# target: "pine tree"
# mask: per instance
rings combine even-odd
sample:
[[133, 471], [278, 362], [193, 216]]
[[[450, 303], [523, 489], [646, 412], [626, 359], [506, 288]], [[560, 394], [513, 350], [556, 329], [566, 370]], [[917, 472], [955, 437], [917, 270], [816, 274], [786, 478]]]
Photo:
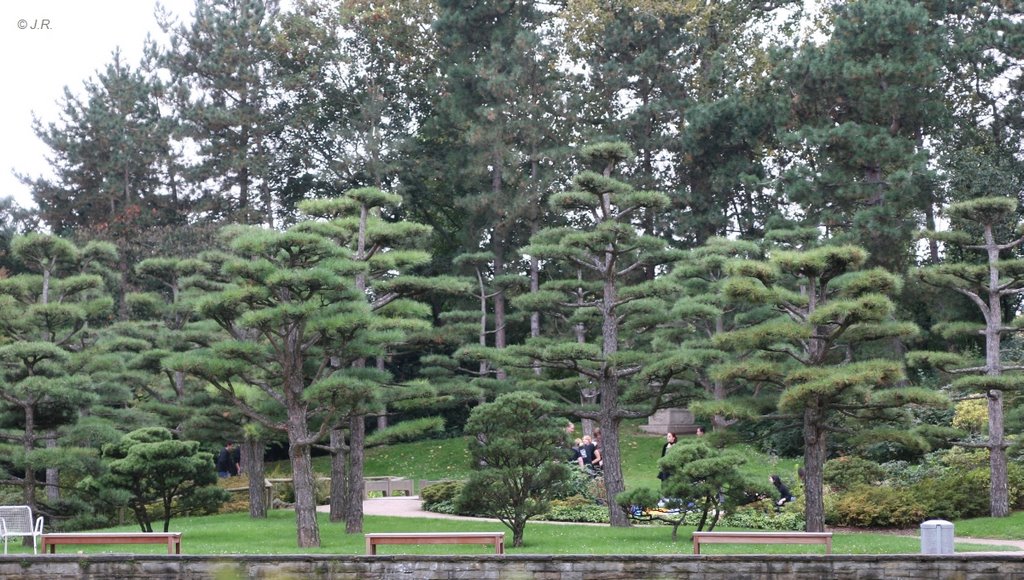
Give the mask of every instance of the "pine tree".
[[132, 238], [143, 228], [179, 222], [183, 204], [174, 196], [171, 173], [172, 157], [170, 139], [174, 122], [160, 110], [159, 101], [165, 88], [157, 78], [124, 62], [119, 52], [115, 51], [109, 64], [93, 78], [84, 83], [84, 95], [80, 97], [65, 87], [59, 120], [47, 123], [37, 119], [34, 125], [35, 133], [51, 151], [50, 160], [54, 178], [21, 176], [21, 180], [29, 185], [43, 221], [58, 235], [84, 229], [103, 232], [115, 241]]
[[828, 434], [842, 424], [871, 425], [858, 435], [866, 442], [897, 436], [894, 430], [885, 428], [904, 419], [900, 411], [909, 404], [941, 404], [945, 400], [935, 392], [906, 386], [902, 362], [871, 348], [876, 342], [915, 335], [916, 326], [894, 320], [894, 306], [890, 298], [899, 288], [899, 278], [880, 269], [861, 270], [869, 256], [862, 248], [828, 245], [804, 250], [773, 250], [768, 261], [740, 261], [729, 266], [730, 276], [722, 288], [726, 297], [735, 303], [772, 306], [778, 315], [757, 324], [715, 335], [714, 345], [739, 353], [757, 353], [756, 358], [745, 357], [716, 371], [720, 377], [760, 384], [765, 397], [772, 387], [778, 390], [777, 413], [801, 420], [803, 431], [807, 531], [820, 532], [824, 527], [823, 467], [828, 455]]
[[[493, 256], [489, 269], [498, 280], [510, 273], [516, 250], [543, 219], [542, 205], [561, 133], [558, 58], [545, 31], [553, 16], [533, 3], [508, 2], [503, 0], [480, 2], [470, 7], [461, 1], [441, 0], [435, 24], [438, 76], [434, 81], [438, 97], [432, 102], [428, 117], [422, 123], [419, 159], [441, 178], [445, 189], [423, 202], [466, 210], [452, 217], [460, 247], [449, 255], [438, 255], [434, 258], [451, 258], [460, 253], [475, 253], [485, 249]], [[493, 344], [504, 349], [508, 341], [507, 297], [498, 284], [498, 291], [490, 301], [494, 319]], [[418, 188], [407, 197], [417, 206], [426, 188]], [[531, 277], [537, 279], [537, 264], [532, 264]], [[495, 376], [503, 379], [505, 371], [496, 367]]]
[[[432, 231], [428, 226], [408, 221], [393, 222], [386, 219], [398, 209], [402, 197], [368, 187], [350, 190], [339, 198], [307, 201], [300, 204], [302, 211], [317, 219], [298, 224], [295, 230], [314, 232], [349, 250], [351, 259], [358, 267], [353, 272], [355, 290], [363, 294], [371, 312], [387, 313], [390, 318], [406, 320], [406, 330], [420, 330], [422, 319], [426, 313], [423, 306], [402, 298], [445, 284], [440, 278], [433, 280], [410, 275], [410, 270], [429, 261], [430, 254], [419, 248]], [[374, 411], [371, 404], [355, 409], [347, 418], [350, 443], [346, 446], [342, 440], [340, 427], [331, 431], [332, 475], [332, 490], [331, 513], [332, 521], [345, 517], [347, 533], [362, 532], [363, 466], [366, 415]], [[375, 354], [382, 371], [384, 359], [390, 354], [386, 349]], [[357, 367], [366, 367], [366, 357], [357, 357], [352, 363]], [[379, 403], [386, 401], [387, 397], [379, 397], [374, 400]]]
[[278, 2], [274, 0], [217, 0], [196, 1], [190, 25], [177, 24], [165, 14], [160, 19], [160, 27], [170, 35], [170, 45], [160, 52], [161, 62], [171, 76], [170, 98], [182, 122], [181, 132], [184, 139], [196, 145], [198, 160], [186, 173], [186, 181], [204, 191], [198, 211], [210, 221], [230, 220], [248, 224], [264, 223], [272, 227], [275, 222], [275, 208], [272, 196], [271, 168], [272, 138], [282, 130], [271, 113], [275, 88], [271, 47], [278, 29]]
[[[13, 238], [11, 254], [32, 273], [13, 276], [0, 281], [0, 404], [7, 414], [0, 435], [8, 462], [21, 476], [11, 475], [8, 482], [21, 487], [25, 503], [37, 511], [38, 470], [47, 470], [46, 484], [55, 492], [57, 488], [57, 470], [64, 467], [81, 468], [81, 455], [71, 446], [60, 449], [43, 449], [58, 442], [58, 434], [76, 424], [81, 413], [100, 400], [102, 393], [89, 374], [102, 370], [102, 365], [94, 365], [92, 359], [97, 329], [111, 321], [113, 306], [103, 275], [117, 256], [110, 244], [92, 243], [80, 249], [64, 239], [52, 235], [29, 234]], [[124, 405], [124, 398], [108, 403]], [[50, 499], [56, 499], [56, 493], [49, 493]]]
[[945, 118], [945, 105], [940, 87], [939, 38], [924, 6], [907, 1], [861, 0], [833, 5], [831, 36], [822, 44], [806, 43], [780, 71], [792, 90], [790, 102], [793, 130], [781, 138], [791, 151], [781, 183], [791, 201], [800, 207], [810, 225], [823, 225], [831, 235], [862, 246], [870, 252], [870, 260], [894, 272], [904, 272], [910, 264], [911, 239], [916, 228], [913, 211], [925, 212], [932, 204], [925, 140]]
[[[310, 456], [311, 447], [326, 436], [339, 416], [373, 398], [366, 382], [380, 379], [376, 372], [348, 370], [343, 363], [374, 352], [370, 308], [351, 282], [353, 267], [344, 250], [323, 236], [297, 231], [276, 232], [244, 228], [225, 231], [230, 241], [231, 256], [222, 266], [233, 282], [226, 289], [210, 294], [198, 308], [202, 318], [216, 322], [228, 335], [206, 347], [166, 358], [164, 364], [170, 370], [187, 372], [208, 382], [247, 416], [270, 429], [287, 433], [296, 501], [297, 540], [300, 547], [320, 546], [320, 536], [316, 516], [315, 482]], [[265, 401], [277, 401], [284, 417], [260, 412]]]
[[[597, 171], [584, 171], [574, 179], [575, 190], [556, 194], [550, 200], [551, 209], [578, 217], [576, 227], [540, 230], [523, 251], [552, 265], [563, 265], [569, 273], [581, 270], [591, 290], [581, 303], [573, 289], [579, 285], [576, 278], [552, 280], [541, 285], [539, 292], [524, 296], [530, 308], [545, 311], [575, 311], [575, 316], [593, 318], [601, 333], [583, 343], [558, 337], [530, 339], [522, 346], [509, 347], [506, 356], [499, 350], [464, 349], [465, 355], [491, 357], [498, 363], [532, 371], [535, 365], [581, 375], [591, 381], [600, 398], [597, 406], [573, 407], [570, 414], [596, 421], [600, 427], [605, 486], [610, 499], [624, 490], [618, 429], [623, 419], [649, 415], [657, 406], [646, 383], [639, 377], [654, 355], [642, 345], [643, 325], [632, 326], [633, 319], [648, 315], [654, 306], [650, 300], [667, 290], [656, 281], [643, 283], [644, 268], [670, 263], [674, 257], [662, 240], [637, 234], [637, 225], [650, 213], [666, 207], [669, 199], [661, 193], [636, 191], [611, 175], [631, 154], [627, 146], [619, 143], [591, 145], [580, 152], [586, 165], [595, 167]], [[610, 519], [613, 526], [629, 526], [625, 513], [613, 503], [609, 502]]]
[[[984, 324], [968, 321], [950, 321], [937, 328], [947, 340], [960, 336], [982, 336], [984, 360], [980, 361], [969, 353], [919, 351], [908, 354], [908, 364], [934, 366], [957, 377], [950, 386], [957, 391], [980, 394], [987, 400], [988, 420], [988, 441], [981, 445], [989, 451], [990, 471], [990, 509], [992, 517], [1004, 517], [1010, 514], [1007, 458], [1004, 419], [1004, 400], [1008, 392], [1014, 396], [1024, 388], [1024, 374], [1016, 373], [1024, 367], [1007, 362], [1002, 343], [1003, 337], [1019, 330], [1018, 319], [1009, 324], [1003, 320], [1007, 313], [1006, 300], [1024, 293], [1024, 261], [1017, 256], [1024, 237], [1020, 235], [1016, 200], [1006, 197], [979, 198], [950, 205], [946, 210], [954, 229], [943, 232], [926, 232], [927, 236], [947, 245], [947, 252], [956, 255], [951, 249], [976, 250], [984, 255], [980, 263], [966, 255], [963, 260], [953, 260], [918, 270], [916, 274], [927, 284], [954, 291], [966, 297], [981, 312]], [[1001, 242], [996, 239], [1005, 236], [1006, 241]]]

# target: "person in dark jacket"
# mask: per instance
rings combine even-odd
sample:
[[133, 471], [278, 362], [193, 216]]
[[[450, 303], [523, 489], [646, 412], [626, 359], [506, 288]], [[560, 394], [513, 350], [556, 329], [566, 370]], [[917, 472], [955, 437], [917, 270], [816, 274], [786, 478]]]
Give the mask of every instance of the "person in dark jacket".
[[[669, 432], [666, 435], [666, 441], [662, 448], [661, 457], [665, 457], [669, 449], [677, 442], [677, 438], [675, 433]], [[668, 473], [662, 470], [658, 474], [658, 479], [664, 481], [668, 477]]]
[[782, 481], [778, 475], [771, 475], [770, 480], [780, 495], [780, 499], [776, 501], [776, 506], [783, 506], [784, 504], [796, 500], [787, 486]]
[[219, 477], [224, 478], [232, 476], [237, 476], [239, 473], [239, 461], [234, 449], [234, 443], [228, 442], [218, 455], [216, 462], [216, 468]]

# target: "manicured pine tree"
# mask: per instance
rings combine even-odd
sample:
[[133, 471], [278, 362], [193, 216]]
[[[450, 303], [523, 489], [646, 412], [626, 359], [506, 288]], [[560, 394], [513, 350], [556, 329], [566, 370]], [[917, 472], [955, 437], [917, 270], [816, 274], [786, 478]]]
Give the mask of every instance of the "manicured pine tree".
[[[446, 277], [427, 278], [409, 274], [413, 269], [428, 263], [431, 255], [422, 249], [431, 231], [430, 227], [410, 221], [391, 221], [402, 201], [402, 197], [373, 188], [358, 188], [347, 192], [342, 197], [302, 202], [299, 207], [305, 214], [315, 218], [295, 226], [296, 231], [316, 233], [348, 250], [355, 290], [363, 295], [371, 312], [379, 315], [397, 329], [410, 332], [422, 331], [430, 314], [426, 306], [406, 298], [430, 291], [444, 291], [461, 284]], [[363, 468], [366, 417], [381, 410], [367, 403], [354, 406], [347, 417], [349, 442], [345, 445], [340, 427], [331, 430], [332, 476], [332, 520], [345, 519], [347, 533], [362, 532]], [[377, 369], [384, 377], [384, 360], [391, 352], [385, 348], [376, 352]], [[378, 393], [372, 401], [379, 405], [399, 397]], [[357, 357], [351, 361], [356, 368], [367, 367], [367, 357]], [[404, 334], [394, 345], [405, 339]]]
[[[983, 341], [983, 361], [970, 352], [937, 352], [919, 351], [908, 354], [908, 364], [933, 366], [956, 377], [950, 387], [957, 391], [977, 394], [987, 401], [988, 440], [982, 446], [988, 450], [990, 467], [990, 509], [992, 517], [1004, 517], [1010, 514], [1004, 411], [1004, 400], [1008, 394], [1015, 397], [1024, 387], [1024, 366], [1009, 363], [1001, 339], [1020, 330], [1019, 318], [1011, 323], [1005, 319], [1010, 313], [1008, 300], [1024, 293], [1024, 261], [1019, 256], [1024, 237], [1020, 235], [1020, 220], [1017, 213], [1018, 201], [1008, 197], [985, 197], [952, 204], [946, 210], [951, 230], [925, 232], [926, 237], [945, 244], [947, 255], [962, 258], [922, 268], [915, 272], [925, 283], [955, 292], [967, 298], [981, 313], [984, 322], [962, 321], [946, 322], [936, 329], [948, 339], [969, 336], [981, 337]], [[982, 260], [971, 260], [972, 250], [982, 254]]]
[[[315, 482], [310, 453], [313, 446], [326, 437], [339, 419], [373, 404], [373, 385], [386, 381], [385, 372], [351, 366], [356, 359], [379, 354], [384, 343], [401, 340], [400, 333], [375, 329], [375, 318], [364, 295], [354, 286], [353, 274], [366, 268], [350, 259], [348, 251], [326, 236], [294, 228], [280, 232], [238, 226], [224, 230], [231, 254], [221, 267], [233, 282], [223, 290], [211, 293], [199, 306], [200, 317], [216, 322], [228, 335], [206, 347], [166, 358], [164, 364], [168, 369], [184, 371], [205, 380], [251, 419], [287, 435], [295, 491], [297, 539], [299, 547], [320, 546], [320, 536], [316, 516]], [[285, 418], [260, 412], [262, 404], [275, 400]]]
[[[676, 256], [667, 249], [665, 241], [637, 233], [646, 213], [658, 211], [668, 205], [668, 198], [661, 193], [637, 191], [611, 175], [632, 155], [627, 146], [620, 143], [589, 145], [580, 152], [585, 165], [597, 169], [582, 172], [574, 180], [575, 189], [551, 196], [551, 210], [575, 216], [577, 227], [540, 230], [523, 252], [544, 260], [549, 268], [560, 264], [569, 272], [580, 271], [594, 291], [581, 303], [570, 289], [577, 283], [574, 275], [570, 280], [556, 279], [541, 285], [539, 292], [529, 296], [531, 310], [576, 310], [580, 316], [592, 316], [601, 333], [583, 343], [555, 338], [528, 339], [524, 345], [509, 347], [506, 355], [499, 349], [465, 348], [465, 356], [490, 357], [499, 364], [531, 370], [537, 365], [584, 375], [598, 392], [598, 405], [572, 408], [571, 415], [595, 420], [601, 428], [605, 486], [610, 499], [624, 490], [618, 429], [623, 419], [648, 415], [658, 403], [652, 403], [648, 385], [637, 378], [654, 355], [643, 344], [644, 328], [629, 326], [633, 317], [648, 313], [649, 299], [670, 290], [657, 282], [644, 281], [644, 268], [670, 263]], [[626, 514], [613, 502], [609, 502], [610, 519], [613, 526], [629, 526]]]
[[512, 546], [521, 547], [528, 519], [545, 513], [561, 487], [571, 475], [565, 461], [558, 461], [555, 452], [567, 446], [564, 419], [554, 416], [555, 406], [534, 393], [516, 392], [502, 395], [493, 402], [474, 407], [466, 424], [466, 431], [477, 435], [468, 442], [473, 470], [456, 501], [462, 510], [491, 515], [508, 527], [513, 533]]
[[200, 442], [175, 438], [169, 430], [161, 427], [147, 427], [132, 431], [116, 442], [105, 445], [103, 450], [107, 471], [99, 478], [83, 480], [82, 487], [98, 495], [107, 496], [114, 503], [123, 503], [132, 511], [143, 532], [153, 532], [152, 506], [157, 504], [163, 532], [168, 532], [173, 516], [200, 513], [213, 513], [230, 497], [227, 492], [216, 485], [217, 479], [213, 465], [214, 457], [211, 453], [200, 450]]
[[[196, 303], [205, 292], [217, 288], [216, 277], [211, 275], [211, 262], [196, 258], [149, 258], [136, 265], [136, 273], [148, 291], [127, 295], [131, 320], [112, 329], [119, 336], [133, 338], [144, 343], [127, 363], [138, 383], [138, 407], [156, 413], [177, 436], [222, 443], [226, 440], [239, 440], [242, 467], [248, 477], [250, 516], [265, 519], [268, 507], [265, 502], [264, 477], [265, 431], [236, 411], [230, 403], [194, 383], [189, 384], [187, 375], [183, 371], [162, 369], [161, 360], [167, 356], [210, 344], [220, 331], [214, 324], [193, 324], [196, 314]], [[272, 410], [264, 408], [263, 413], [272, 414]]]
[[[744, 382], [734, 382], [715, 374], [715, 363], [725, 360], [724, 353], [712, 345], [715, 335], [756, 323], [773, 314], [767, 308], [746, 308], [725, 299], [721, 292], [722, 285], [727, 278], [728, 263], [743, 259], [760, 259], [763, 255], [759, 246], [752, 242], [711, 237], [704, 245], [688, 251], [673, 267], [667, 277], [679, 285], [680, 290], [677, 296], [671, 296], [666, 300], [665, 309], [671, 311], [671, 320], [658, 324], [657, 337], [652, 347], [663, 353], [663, 359], [658, 364], [656, 374], [662, 384], [687, 378], [696, 389], [704, 392], [703, 400], [689, 404], [691, 410], [710, 417], [712, 426], [717, 428], [725, 427], [736, 421], [722, 411], [729, 406], [727, 399], [747, 394]], [[678, 395], [693, 396], [693, 391], [684, 388]]]
[[893, 430], [885, 428], [905, 418], [900, 411], [910, 404], [937, 405], [946, 402], [937, 392], [906, 386], [902, 361], [872, 348], [880, 342], [916, 334], [916, 325], [895, 321], [892, 298], [901, 284], [897, 277], [880, 269], [861, 270], [868, 258], [865, 250], [849, 245], [828, 245], [810, 249], [772, 250], [767, 261], [737, 261], [729, 266], [730, 277], [723, 285], [724, 296], [734, 303], [771, 306], [778, 315], [757, 324], [715, 335], [714, 345], [743, 355], [730, 366], [722, 365], [718, 372], [735, 380], [744, 379], [761, 386], [762, 397], [777, 388], [777, 413], [801, 420], [803, 433], [807, 531], [819, 532], [824, 530], [823, 467], [828, 455], [828, 437], [839, 421], [846, 425], [862, 425], [859, 437], [866, 442], [897, 436]]
[[38, 471], [46, 470], [51, 499], [56, 500], [58, 469], [65, 467], [80, 467], [81, 454], [70, 448], [57, 448], [59, 432], [76, 424], [81, 413], [99, 400], [99, 393], [90, 378], [90, 352], [95, 342], [95, 330], [111, 321], [113, 314], [113, 303], [102, 275], [117, 258], [113, 246], [94, 242], [80, 249], [68, 241], [52, 235], [30, 234], [14, 238], [11, 247], [12, 256], [31, 273], [0, 279], [0, 402], [8, 416], [0, 435], [11, 470], [8, 482], [21, 487], [25, 503], [37, 510]]

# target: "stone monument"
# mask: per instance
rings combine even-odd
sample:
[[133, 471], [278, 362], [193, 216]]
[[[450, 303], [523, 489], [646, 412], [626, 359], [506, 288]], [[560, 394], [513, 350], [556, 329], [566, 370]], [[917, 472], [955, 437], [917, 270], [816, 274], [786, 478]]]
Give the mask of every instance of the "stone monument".
[[641, 430], [647, 433], [663, 435], [669, 432], [675, 433], [677, 436], [682, 435], [692, 434], [696, 432], [698, 425], [695, 423], [693, 414], [687, 409], [683, 408], [668, 408], [656, 411], [653, 415], [648, 418], [648, 424], [639, 426]]

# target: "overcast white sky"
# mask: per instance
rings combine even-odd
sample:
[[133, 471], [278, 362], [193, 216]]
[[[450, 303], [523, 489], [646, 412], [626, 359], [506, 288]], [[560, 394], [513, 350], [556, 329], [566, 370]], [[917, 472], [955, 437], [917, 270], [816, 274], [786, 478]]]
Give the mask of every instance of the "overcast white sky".
[[[0, 196], [12, 196], [23, 206], [33, 205], [28, 189], [14, 177], [13, 170], [36, 177], [47, 172], [47, 149], [32, 131], [33, 113], [45, 122], [56, 121], [58, 112], [57, 101], [62, 97], [64, 86], [81, 95], [83, 82], [107, 65], [115, 48], [120, 48], [125, 61], [134, 65], [138, 63], [147, 34], [162, 40], [162, 34], [154, 18], [155, 0], [1, 0], [0, 5], [0, 97]], [[181, 19], [188, 19], [196, 0], [162, 0], [161, 4]]]

